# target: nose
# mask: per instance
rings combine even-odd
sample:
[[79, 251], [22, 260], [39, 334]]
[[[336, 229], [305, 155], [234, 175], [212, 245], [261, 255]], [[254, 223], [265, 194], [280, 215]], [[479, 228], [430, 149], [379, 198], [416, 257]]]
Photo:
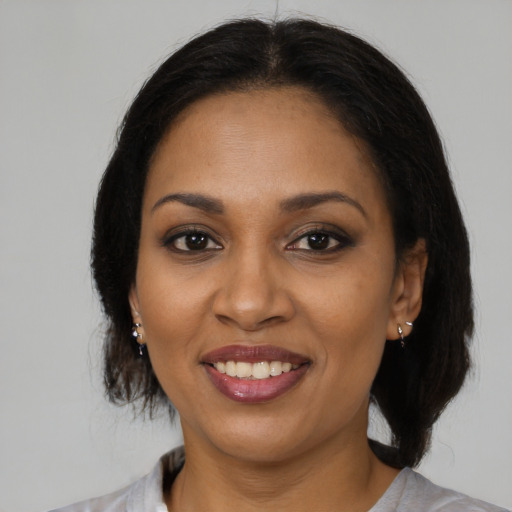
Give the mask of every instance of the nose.
[[286, 284], [283, 273], [269, 255], [261, 251], [257, 252], [249, 250], [241, 254], [234, 254], [225, 263], [224, 278], [214, 298], [212, 310], [217, 319], [223, 323], [233, 325], [244, 331], [256, 331], [269, 326], [290, 320], [295, 315], [295, 308], [291, 297], [287, 290]]

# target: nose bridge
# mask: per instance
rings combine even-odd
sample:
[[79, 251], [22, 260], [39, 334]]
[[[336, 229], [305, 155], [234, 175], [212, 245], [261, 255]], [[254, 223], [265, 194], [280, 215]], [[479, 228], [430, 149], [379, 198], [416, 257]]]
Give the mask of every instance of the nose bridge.
[[280, 285], [279, 270], [276, 257], [268, 247], [258, 247], [247, 245], [232, 251], [226, 262], [225, 277], [214, 303], [214, 313], [220, 320], [234, 323], [244, 330], [256, 330], [273, 322], [286, 321], [293, 313], [293, 305], [291, 299], [286, 292]]

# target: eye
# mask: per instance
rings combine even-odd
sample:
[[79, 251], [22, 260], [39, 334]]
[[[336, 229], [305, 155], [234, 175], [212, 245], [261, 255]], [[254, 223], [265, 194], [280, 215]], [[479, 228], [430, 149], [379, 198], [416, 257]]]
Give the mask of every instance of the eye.
[[287, 249], [296, 250], [327, 252], [333, 252], [341, 249], [347, 246], [353, 245], [350, 239], [346, 235], [339, 233], [334, 233], [326, 231], [315, 230], [307, 233], [298, 238], [287, 247]]
[[191, 230], [175, 234], [165, 240], [164, 245], [177, 252], [205, 251], [210, 250], [218, 250], [222, 248], [210, 235], [202, 231]]

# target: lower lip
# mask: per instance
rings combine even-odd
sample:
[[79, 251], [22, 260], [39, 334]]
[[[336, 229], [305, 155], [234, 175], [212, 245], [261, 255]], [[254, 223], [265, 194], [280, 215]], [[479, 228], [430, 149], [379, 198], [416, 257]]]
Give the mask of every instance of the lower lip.
[[282, 374], [278, 376], [260, 380], [256, 379], [254, 380], [242, 379], [222, 374], [213, 367], [209, 365], [203, 365], [211, 381], [218, 390], [224, 395], [234, 401], [248, 403], [256, 403], [267, 402], [276, 398], [282, 395], [296, 385], [298, 381], [302, 378], [309, 368], [309, 364], [303, 364], [298, 368]]

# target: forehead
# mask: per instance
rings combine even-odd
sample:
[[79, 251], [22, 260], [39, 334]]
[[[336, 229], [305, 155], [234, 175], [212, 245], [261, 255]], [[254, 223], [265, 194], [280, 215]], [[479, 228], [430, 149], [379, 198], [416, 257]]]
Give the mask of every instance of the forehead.
[[383, 201], [383, 191], [378, 175], [365, 149], [364, 143], [349, 133], [315, 94], [296, 87], [274, 88], [213, 95], [197, 101], [180, 114], [160, 143], [152, 159], [146, 191], [153, 201], [159, 193], [190, 190], [208, 194], [216, 193], [229, 199], [268, 199], [285, 194], [291, 195], [314, 191], [319, 192], [335, 189], [358, 196], [369, 192]]

